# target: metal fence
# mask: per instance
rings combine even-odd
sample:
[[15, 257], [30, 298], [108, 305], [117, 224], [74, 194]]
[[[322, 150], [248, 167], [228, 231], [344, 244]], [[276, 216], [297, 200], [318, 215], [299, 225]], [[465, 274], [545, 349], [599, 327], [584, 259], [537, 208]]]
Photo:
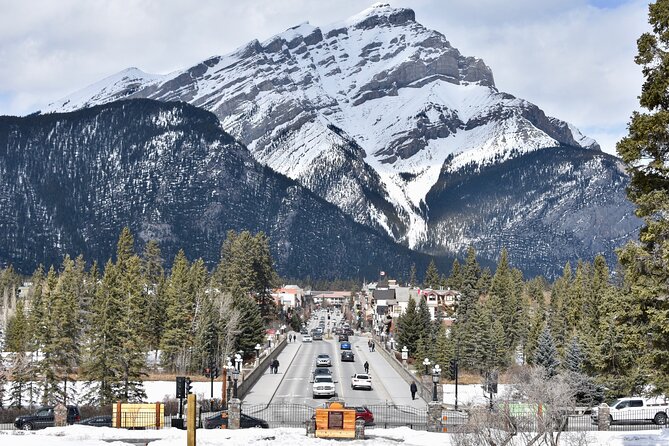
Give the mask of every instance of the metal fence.
[[390, 404], [376, 404], [366, 406], [372, 413], [374, 417], [374, 423], [366, 426], [366, 429], [403, 427], [405, 426], [415, 430], [427, 430], [427, 409], [417, 409], [413, 407]]
[[283, 427], [305, 427], [307, 422], [315, 415], [315, 407], [304, 404], [260, 404], [250, 405], [242, 404], [241, 413], [264, 420], [268, 423], [270, 428]]

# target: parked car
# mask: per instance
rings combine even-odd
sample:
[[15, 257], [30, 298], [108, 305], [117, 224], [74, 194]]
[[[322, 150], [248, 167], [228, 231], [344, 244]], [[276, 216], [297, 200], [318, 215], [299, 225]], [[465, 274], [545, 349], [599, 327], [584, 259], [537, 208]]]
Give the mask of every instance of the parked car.
[[312, 392], [313, 398], [322, 397], [332, 397], [336, 396], [335, 389], [335, 382], [331, 376], [320, 375], [314, 377], [314, 382]]
[[[14, 422], [14, 426], [18, 429], [28, 430], [41, 429], [55, 426], [55, 421], [54, 406], [46, 406], [40, 408], [32, 414], [17, 417]], [[66, 420], [67, 424], [73, 424], [80, 421], [80, 413], [77, 406], [67, 406], [67, 415]]]
[[343, 350], [351, 350], [351, 345], [350, 343], [346, 341], [347, 342], [342, 342], [340, 345], [340, 349]]
[[352, 351], [348, 350], [345, 350], [341, 352], [341, 361], [344, 362], [354, 362], [354, 354]]
[[362, 388], [372, 390], [372, 380], [371, 375], [363, 373], [357, 373], [352, 375], [351, 382], [351, 389], [357, 389]]
[[112, 415], [103, 415], [101, 416], [96, 416], [85, 419], [76, 424], [83, 425], [99, 427], [112, 427]]
[[310, 335], [302, 335], [302, 342], [312, 342], [312, 336]]
[[332, 364], [330, 356], [327, 354], [319, 354], [317, 357], [316, 362], [316, 366], [319, 367], [330, 367]]
[[[622, 422], [626, 423], [647, 421], [651, 421], [658, 425], [663, 425], [667, 424], [669, 406], [663, 401], [650, 400], [639, 397], [627, 397], [618, 399], [609, 404], [609, 419], [610, 423]], [[591, 413], [591, 417], [594, 422], [598, 422], [599, 409], [596, 406]]]
[[[228, 424], [228, 415], [226, 411], [223, 411], [213, 416], [206, 418], [203, 423], [203, 427], [206, 429], [222, 428], [223, 429], [227, 428]], [[262, 428], [266, 429], [270, 427], [265, 420], [247, 415], [241, 412], [240, 421], [240, 428]]]
[[351, 409], [356, 409], [356, 419], [362, 419], [365, 421], [365, 425], [374, 425], [374, 417], [372, 412], [365, 406], [361, 406], [351, 407], [345, 406], [346, 408]]

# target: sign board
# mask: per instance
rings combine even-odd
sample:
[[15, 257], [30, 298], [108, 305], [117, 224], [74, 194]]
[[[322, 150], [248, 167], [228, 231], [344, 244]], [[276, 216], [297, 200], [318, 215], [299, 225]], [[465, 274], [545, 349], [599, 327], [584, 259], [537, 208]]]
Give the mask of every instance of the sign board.
[[315, 436], [319, 438], [355, 438], [355, 421], [356, 413], [355, 409], [345, 408], [340, 402], [333, 402], [326, 408], [320, 408], [316, 409], [316, 425]]

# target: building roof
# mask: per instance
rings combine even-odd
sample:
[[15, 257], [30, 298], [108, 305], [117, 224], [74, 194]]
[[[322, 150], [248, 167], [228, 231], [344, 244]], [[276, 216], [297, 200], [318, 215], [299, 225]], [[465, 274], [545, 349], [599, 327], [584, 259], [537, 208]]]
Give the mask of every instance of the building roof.
[[382, 300], [395, 299], [397, 289], [377, 289], [373, 291], [373, 298], [377, 301]]

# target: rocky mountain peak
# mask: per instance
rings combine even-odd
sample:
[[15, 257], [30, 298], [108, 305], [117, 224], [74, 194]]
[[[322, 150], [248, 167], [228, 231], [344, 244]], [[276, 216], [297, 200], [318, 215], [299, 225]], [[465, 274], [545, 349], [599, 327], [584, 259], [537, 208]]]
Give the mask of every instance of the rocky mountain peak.
[[404, 25], [410, 22], [415, 22], [415, 14], [413, 10], [408, 8], [394, 8], [388, 3], [378, 2], [368, 8], [346, 20], [345, 23], [349, 26], [362, 29], [370, 29], [382, 26], [399, 26]]

